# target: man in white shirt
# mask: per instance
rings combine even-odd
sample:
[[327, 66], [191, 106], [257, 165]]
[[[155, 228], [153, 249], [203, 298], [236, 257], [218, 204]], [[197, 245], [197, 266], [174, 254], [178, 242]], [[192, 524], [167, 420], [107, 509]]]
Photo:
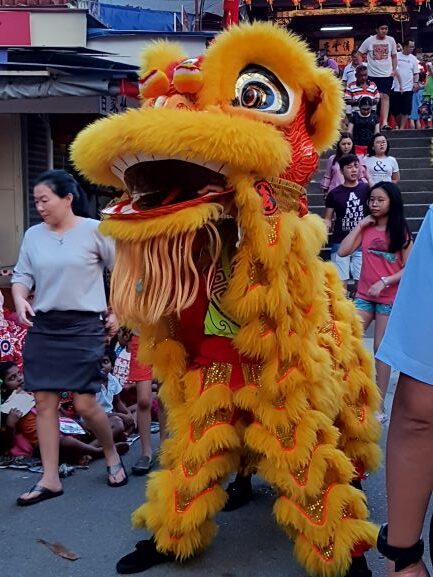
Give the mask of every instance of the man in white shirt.
[[351, 53], [351, 60], [345, 67], [341, 79], [343, 83], [343, 87], [345, 88], [351, 83], [356, 81], [356, 70], [358, 63], [357, 51], [356, 50]]
[[419, 90], [418, 80], [419, 78], [419, 64], [417, 58], [412, 54], [415, 47], [414, 41], [410, 39], [406, 39], [403, 43], [402, 51], [397, 53], [398, 69], [400, 80], [394, 77], [394, 81], [391, 94], [391, 113], [395, 118], [400, 129], [404, 129], [412, 108], [412, 101], [413, 93]]
[[360, 64], [363, 62], [363, 55], [367, 55], [368, 78], [377, 85], [380, 95], [380, 125], [381, 129], [389, 129], [388, 121], [389, 111], [389, 98], [392, 86], [394, 76], [398, 77], [397, 64], [397, 47], [394, 38], [387, 35], [388, 31], [388, 24], [384, 21], [378, 21], [376, 29], [376, 34], [369, 37], [360, 45], [358, 52], [358, 60]]

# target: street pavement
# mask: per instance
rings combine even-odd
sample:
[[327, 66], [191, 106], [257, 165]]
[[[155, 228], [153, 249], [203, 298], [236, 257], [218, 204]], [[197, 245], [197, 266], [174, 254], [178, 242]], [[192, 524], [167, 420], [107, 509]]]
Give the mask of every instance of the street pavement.
[[[130, 527], [130, 513], [143, 501], [145, 478], [130, 476], [129, 485], [119, 488], [107, 487], [103, 461], [97, 461], [87, 470], [77, 470], [74, 475], [64, 480], [64, 496], [26, 508], [16, 507], [15, 498], [37, 481], [38, 475], [25, 470], [0, 470], [0, 576], [5, 577], [114, 577], [116, 560], [132, 549], [136, 541], [146, 537], [145, 531], [133, 531]], [[293, 559], [291, 543], [274, 521], [272, 515], [273, 494], [270, 488], [259, 479], [254, 479], [255, 499], [247, 506], [232, 513], [220, 513], [217, 517], [219, 532], [213, 544], [197, 558], [181, 565], [177, 564], [160, 565], [147, 571], [147, 577], [204, 577], [274, 577], [305, 577], [306, 573]], [[385, 501], [384, 472], [382, 467], [364, 482], [372, 518], [377, 523], [384, 523], [386, 514]], [[81, 557], [75, 561], [66, 560], [53, 553], [37, 539], [60, 543]], [[368, 554], [374, 577], [385, 576], [384, 562], [375, 550]], [[139, 440], [124, 458], [125, 464], [129, 470], [139, 452]], [[385, 403], [389, 409], [395, 384], [395, 376]], [[159, 435], [152, 436], [156, 448]]]

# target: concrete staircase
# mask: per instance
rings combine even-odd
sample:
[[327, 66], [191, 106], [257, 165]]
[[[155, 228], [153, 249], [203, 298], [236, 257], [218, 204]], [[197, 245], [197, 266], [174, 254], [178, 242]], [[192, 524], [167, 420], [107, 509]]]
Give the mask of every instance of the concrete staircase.
[[[405, 205], [405, 214], [411, 231], [416, 236], [429, 204], [433, 204], [433, 166], [431, 162], [431, 143], [433, 136], [433, 130], [395, 130], [387, 132], [386, 135], [390, 142], [390, 154], [397, 159], [400, 169], [401, 179], [399, 185]], [[323, 155], [320, 161], [319, 169], [308, 187], [308, 197], [310, 211], [323, 217], [324, 211], [324, 204], [323, 197], [320, 187], [320, 183], [326, 164], [326, 159], [333, 151], [329, 151]], [[329, 251], [325, 250], [323, 254], [324, 258], [328, 257]]]

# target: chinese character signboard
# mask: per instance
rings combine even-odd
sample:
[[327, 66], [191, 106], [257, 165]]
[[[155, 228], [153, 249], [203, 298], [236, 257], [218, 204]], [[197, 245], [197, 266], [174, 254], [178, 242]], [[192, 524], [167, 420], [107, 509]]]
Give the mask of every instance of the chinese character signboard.
[[326, 50], [327, 55], [335, 60], [338, 64], [340, 68], [344, 67], [350, 60], [350, 54], [354, 51], [355, 47], [355, 43], [354, 38], [337, 38], [333, 39], [319, 39], [319, 48]]
[[334, 39], [319, 39], [319, 49], [325, 49], [329, 57], [344, 56], [349, 56], [355, 47], [354, 38], [338, 38]]
[[116, 114], [117, 113], [124, 112], [128, 107], [127, 99], [126, 96], [115, 96], [105, 95], [100, 97], [100, 101], [99, 112], [102, 115]]

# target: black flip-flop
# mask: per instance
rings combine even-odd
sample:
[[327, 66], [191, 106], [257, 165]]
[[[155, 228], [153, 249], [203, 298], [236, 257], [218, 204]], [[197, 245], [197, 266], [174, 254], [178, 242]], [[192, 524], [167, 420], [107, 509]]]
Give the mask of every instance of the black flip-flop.
[[125, 476], [123, 480], [119, 482], [113, 482], [107, 477], [107, 482], [108, 486], [116, 488], [117, 487], [125, 486], [128, 482], [128, 476], [121, 457], [117, 464], [111, 466], [107, 466], [107, 471], [108, 477], [112, 476], [116, 476], [122, 469]]
[[63, 489], [59, 491], [53, 491], [36, 483], [28, 492], [29, 493], [35, 492], [39, 494], [34, 497], [26, 499], [21, 497], [17, 498], [17, 505], [22, 506], [29, 506], [40, 502], [46, 500], [54, 498], [63, 495]]

